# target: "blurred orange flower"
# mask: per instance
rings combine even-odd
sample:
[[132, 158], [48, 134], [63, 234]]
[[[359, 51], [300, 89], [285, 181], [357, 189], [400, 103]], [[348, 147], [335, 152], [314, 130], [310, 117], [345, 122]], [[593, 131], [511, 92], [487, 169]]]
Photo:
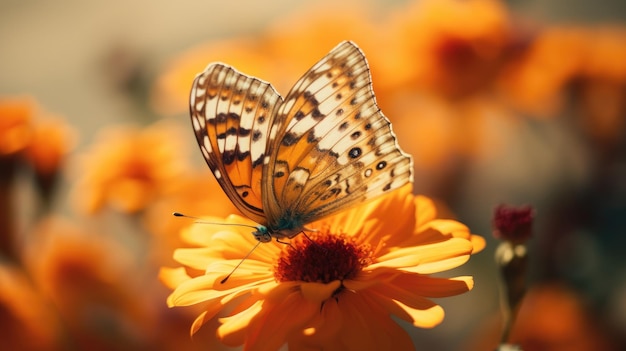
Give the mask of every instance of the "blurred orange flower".
[[272, 76], [268, 73], [272, 64], [266, 48], [261, 45], [258, 40], [241, 38], [235, 39], [205, 43], [192, 48], [171, 60], [163, 70], [162, 74], [157, 80], [151, 92], [151, 98], [152, 106], [160, 113], [165, 115], [189, 111], [189, 94], [192, 82], [197, 74], [203, 71], [208, 64], [214, 61], [225, 62], [243, 72], [268, 79]]
[[[153, 308], [145, 294], [139, 292], [147, 286], [138, 274], [137, 265], [131, 251], [99, 233], [88, 232], [83, 228], [59, 217], [48, 217], [38, 223], [29, 239], [31, 244], [27, 248], [25, 264], [40, 292], [53, 303], [76, 342], [87, 348], [92, 343], [100, 346], [92, 348], [98, 350], [117, 345], [116, 348], [150, 334], [148, 330], [154, 321]], [[116, 325], [115, 330], [106, 327]]]
[[37, 106], [32, 98], [28, 97], [5, 97], [0, 99], [0, 156], [2, 156], [14, 154], [24, 149], [30, 140], [32, 129], [31, 123], [36, 111]]
[[[322, 57], [342, 41], [347, 40], [355, 41], [367, 55], [369, 59], [381, 57], [375, 53], [382, 50], [379, 46], [382, 32], [378, 31], [373, 20], [375, 16], [368, 4], [356, 1], [338, 2], [325, 1], [302, 7], [297, 11], [273, 23], [259, 38], [272, 56], [272, 72], [267, 76], [262, 78], [272, 83], [279, 92], [286, 94], [299, 77], [315, 63], [312, 57]], [[377, 68], [378, 64], [374, 64], [370, 67]]]
[[585, 305], [585, 301], [574, 291], [561, 284], [547, 284], [533, 288], [529, 291], [522, 303], [510, 337], [511, 342], [521, 346], [524, 351], [551, 350], [555, 351], [618, 350], [618, 345], [611, 340], [608, 332], [600, 326]]
[[567, 85], [583, 79], [626, 83], [626, 77], [626, 32], [622, 29], [612, 28], [554, 27], [545, 29], [538, 33], [530, 46], [519, 59], [512, 62], [500, 78], [500, 85], [516, 107], [540, 116], [552, 116], [563, 108]]
[[49, 175], [55, 173], [60, 169], [67, 154], [75, 145], [77, 138], [76, 131], [69, 126], [66, 122], [59, 118], [50, 117], [35, 122], [33, 126], [32, 137], [25, 150], [25, 157], [33, 166], [37, 173]]
[[[299, 77], [312, 65], [311, 58], [325, 54], [343, 40], [354, 40], [366, 51], [378, 50], [377, 43], [374, 38], [378, 36], [368, 20], [371, 16], [361, 3], [330, 3], [326, 5], [315, 4], [274, 23], [271, 27], [254, 38], [242, 37], [205, 43], [186, 51], [167, 64], [152, 90], [151, 96], [152, 105], [159, 113], [168, 114], [184, 112], [188, 110], [188, 100], [191, 83], [196, 75], [204, 70], [209, 63], [216, 61], [224, 62], [242, 72], [270, 82], [280, 93], [286, 94]], [[333, 11], [328, 11], [328, 6], [332, 6]]]
[[[472, 277], [436, 278], [428, 275], [456, 267], [466, 262], [471, 254], [481, 250], [485, 243], [482, 237], [471, 235], [467, 227], [457, 221], [437, 219], [435, 208], [429, 199], [411, 194], [412, 186], [408, 185], [387, 195], [308, 226], [318, 231], [308, 233], [309, 237], [299, 236], [289, 245], [273, 242], [258, 246], [226, 282], [220, 283], [256, 243], [248, 228], [243, 227], [196, 225], [183, 231], [184, 239], [200, 247], [176, 250], [174, 258], [186, 268], [161, 270], [161, 277], [165, 284], [176, 289], [168, 298], [169, 307], [204, 303], [207, 309], [192, 324], [192, 334], [206, 322], [218, 319], [217, 337], [228, 345], [243, 345], [246, 350], [274, 350], [288, 342], [290, 349], [322, 347], [331, 350], [347, 350], [414, 349], [409, 335], [389, 317], [393, 315], [418, 327], [429, 328], [442, 322], [444, 315], [443, 309], [428, 298], [451, 296], [471, 290], [473, 283]], [[255, 225], [250, 221], [238, 216], [230, 216], [222, 223]]]
[[59, 322], [54, 316], [51, 309], [46, 302], [33, 286], [26, 274], [20, 269], [3, 261], [0, 265], [0, 319], [0, 337], [2, 341], [3, 348], [9, 350], [54, 350], [59, 349], [55, 346], [59, 341], [57, 337], [60, 327]]
[[482, 89], [494, 79], [513, 46], [513, 36], [506, 9], [499, 1], [489, 0], [471, 0], [467, 1], [449, 0], [414, 1], [406, 8], [402, 8], [389, 19], [388, 39], [392, 44], [394, 60], [387, 62], [389, 71], [384, 76], [382, 84], [383, 89], [390, 85], [398, 89], [412, 88], [421, 91], [436, 92], [448, 97], [462, 97]]
[[167, 120], [142, 129], [130, 126], [111, 128], [103, 131], [97, 136], [96, 140], [80, 159], [80, 167], [79, 181], [74, 190], [74, 197], [79, 208], [89, 213], [95, 213], [105, 205], [125, 213], [135, 213], [144, 209], [159, 197], [170, 192], [180, 177], [187, 169], [185, 135], [179, 125]]

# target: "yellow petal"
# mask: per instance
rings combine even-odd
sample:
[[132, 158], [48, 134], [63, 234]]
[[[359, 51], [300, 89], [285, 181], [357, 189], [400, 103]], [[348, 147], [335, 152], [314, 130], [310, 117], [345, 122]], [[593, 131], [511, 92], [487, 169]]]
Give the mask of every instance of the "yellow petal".
[[[313, 227], [318, 227], [324, 225], [330, 226], [330, 232], [339, 233], [344, 233], [350, 236], [357, 236], [364, 242], [378, 242], [382, 236], [389, 234], [390, 228], [387, 223], [394, 223], [393, 232], [400, 236], [410, 233], [414, 224], [412, 205], [412, 184], [408, 184], [374, 200], [363, 203], [348, 210], [344, 211], [311, 225]], [[409, 217], [407, 213], [411, 214]]]
[[181, 267], [178, 268], [162, 267], [159, 272], [159, 278], [162, 283], [168, 287], [174, 289], [183, 282], [188, 280], [192, 278], [187, 274], [187, 273], [185, 268]]
[[454, 220], [444, 219], [434, 219], [429, 222], [428, 226], [434, 228], [444, 234], [450, 234], [456, 237], [460, 237], [462, 238], [469, 239], [469, 234], [470, 232], [468, 227], [462, 223]]
[[[216, 280], [221, 277], [213, 275], [200, 276], [184, 282], [176, 288], [172, 294], [168, 298], [168, 306], [184, 306], [196, 304], [202, 302], [211, 302], [231, 294], [241, 294], [246, 293], [255, 288], [265, 283], [269, 283], [273, 282], [273, 278], [269, 278], [262, 280], [257, 280], [245, 285], [231, 287], [231, 285], [225, 285], [223, 289]], [[215, 288], [222, 288], [219, 291]]]
[[263, 301], [258, 301], [245, 310], [233, 315], [233, 316], [221, 318], [219, 320], [222, 324], [216, 331], [218, 337], [226, 344], [234, 346], [239, 344], [240, 334], [245, 334], [251, 320], [257, 316], [262, 311]]
[[[374, 269], [382, 266], [386, 267], [407, 268], [411, 269], [424, 267], [428, 264], [432, 263], [443, 262], [462, 256], [469, 255], [472, 250], [472, 244], [467, 240], [457, 238], [453, 238], [442, 242], [398, 249], [379, 257], [378, 262], [369, 266], [368, 269]], [[438, 266], [446, 267], [446, 264]]]
[[424, 328], [432, 328], [438, 325], [443, 321], [444, 317], [444, 311], [442, 307], [438, 305], [435, 305], [430, 308], [424, 310], [422, 309], [415, 309], [407, 306], [400, 302], [396, 301], [394, 302], [403, 309], [412, 319], [412, 324], [417, 327]]
[[468, 261], [471, 255], [467, 254], [468, 255], [454, 257], [424, 264], [420, 264], [419, 266], [411, 267], [399, 268], [402, 270], [408, 272], [423, 274], [429, 274], [441, 272], [449, 270], [457, 267], [462, 265]]
[[415, 203], [417, 222], [417, 228], [419, 228], [424, 224], [436, 218], [437, 213], [436, 208], [432, 200], [424, 196], [419, 195], [415, 197]]
[[301, 292], [304, 298], [309, 301], [315, 303], [320, 303], [327, 299], [331, 297], [336, 290], [341, 286], [341, 283], [338, 279], [332, 282], [327, 284], [319, 283], [302, 283], [300, 287]]
[[211, 255], [212, 250], [207, 248], [180, 248], [175, 250], [173, 256], [174, 260], [181, 264], [197, 270], [204, 271], [208, 265], [215, 261], [217, 259]]
[[475, 254], [481, 251], [486, 247], [486, 243], [485, 239], [481, 236], [477, 235], [471, 235], [470, 240], [473, 246], [473, 249], [472, 254]]
[[415, 309], [426, 310], [431, 308], [436, 305], [434, 302], [418, 294], [408, 287], [394, 284], [398, 279], [395, 279], [394, 281], [388, 284], [380, 284], [372, 287], [366, 292], [375, 292], [384, 297], [395, 301], [399, 301], [408, 306]]

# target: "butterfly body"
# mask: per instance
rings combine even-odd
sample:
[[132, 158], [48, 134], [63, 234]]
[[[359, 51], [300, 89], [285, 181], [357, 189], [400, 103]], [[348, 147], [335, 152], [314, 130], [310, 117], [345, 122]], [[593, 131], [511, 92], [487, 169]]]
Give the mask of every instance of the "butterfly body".
[[373, 95], [369, 70], [363, 54], [352, 42], [343, 42], [315, 65], [300, 79], [283, 99], [270, 84], [239, 72], [229, 66], [219, 63], [210, 64], [194, 81], [190, 98], [190, 109], [192, 125], [203, 156], [223, 189], [232, 201], [246, 216], [261, 224], [253, 234], [257, 240], [264, 242], [276, 239], [291, 238], [304, 231], [306, 224], [382, 194], [412, 181], [412, 159], [400, 150], [388, 120], [380, 111]]

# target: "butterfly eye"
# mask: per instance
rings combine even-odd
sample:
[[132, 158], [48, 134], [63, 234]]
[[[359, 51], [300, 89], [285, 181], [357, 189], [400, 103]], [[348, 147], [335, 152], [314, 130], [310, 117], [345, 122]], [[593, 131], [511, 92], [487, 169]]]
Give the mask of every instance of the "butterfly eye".
[[255, 232], [253, 232], [253, 234], [256, 240], [260, 242], [266, 243], [271, 241], [273, 239], [272, 238], [267, 228], [263, 226], [259, 226]]

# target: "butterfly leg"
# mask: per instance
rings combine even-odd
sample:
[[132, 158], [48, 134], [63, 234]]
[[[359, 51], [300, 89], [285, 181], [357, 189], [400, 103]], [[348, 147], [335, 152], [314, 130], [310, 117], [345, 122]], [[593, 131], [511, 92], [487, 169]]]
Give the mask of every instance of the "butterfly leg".
[[276, 242], [278, 242], [278, 243], [290, 246], [292, 248], [294, 247], [290, 244], [292, 243], [281, 241], [280, 239], [276, 238]]

